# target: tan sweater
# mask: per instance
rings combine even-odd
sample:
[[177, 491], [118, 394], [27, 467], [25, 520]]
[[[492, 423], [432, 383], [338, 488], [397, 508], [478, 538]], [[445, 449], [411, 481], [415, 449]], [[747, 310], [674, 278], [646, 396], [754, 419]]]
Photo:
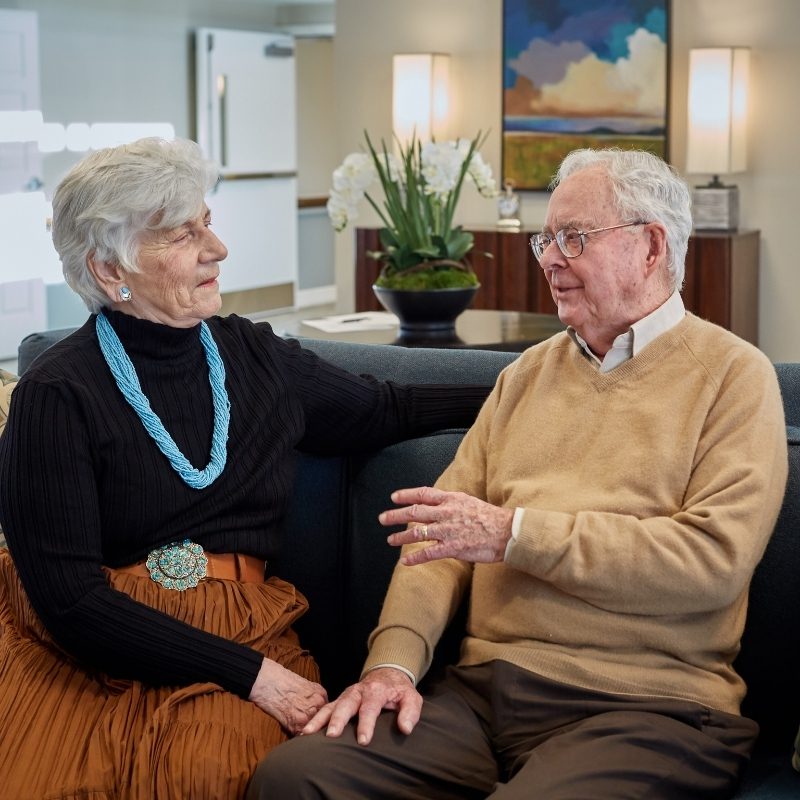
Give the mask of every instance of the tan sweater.
[[414, 567], [396, 567], [366, 666], [396, 662], [421, 677], [429, 667], [435, 644], [471, 582], [470, 611], [460, 664], [478, 664], [499, 658], [560, 682], [600, 691], [687, 699], [737, 714], [745, 685], [732, 668], [745, 621], [748, 587], [780, 509], [787, 475], [787, 452], [782, 404], [774, 368], [761, 352], [732, 334], [690, 315], [628, 362], [604, 375], [592, 366], [564, 332], [527, 351], [505, 371], [437, 487], [466, 492], [499, 506], [525, 508], [521, 528], [503, 563], [474, 565], [451, 559]]

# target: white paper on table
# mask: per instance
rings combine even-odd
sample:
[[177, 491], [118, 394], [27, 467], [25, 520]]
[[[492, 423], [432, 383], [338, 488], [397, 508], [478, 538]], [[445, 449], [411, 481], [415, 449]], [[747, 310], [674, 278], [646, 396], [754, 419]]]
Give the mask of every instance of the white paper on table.
[[387, 330], [397, 327], [398, 319], [395, 315], [385, 312], [368, 311], [364, 312], [302, 320], [303, 324], [330, 333], [366, 331], [373, 330]]

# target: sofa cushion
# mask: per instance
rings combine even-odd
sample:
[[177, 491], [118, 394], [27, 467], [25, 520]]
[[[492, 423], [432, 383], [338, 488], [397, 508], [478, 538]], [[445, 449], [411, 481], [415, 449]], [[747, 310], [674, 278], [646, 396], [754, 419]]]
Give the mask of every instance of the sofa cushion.
[[0, 434], [2, 434], [7, 420], [11, 395], [18, 379], [16, 375], [0, 368]]
[[736, 668], [747, 684], [747, 694], [742, 706], [742, 713], [755, 719], [762, 728], [760, 746], [788, 754], [800, 719], [800, 694], [785, 695], [785, 687], [797, 684], [797, 666], [800, 662], [800, 607], [797, 590], [798, 583], [797, 566], [800, 561], [800, 427], [787, 426], [789, 458], [789, 476], [782, 508], [764, 555], [754, 574], [750, 594], [751, 601]]
[[[5, 370], [0, 369], [0, 434], [1, 436], [5, 427], [8, 415], [11, 394], [18, 380], [17, 376]], [[0, 527], [0, 547], [5, 547], [5, 540]]]
[[397, 488], [432, 484], [451, 460], [463, 436], [462, 430], [449, 430], [393, 445], [375, 453], [346, 458], [300, 455], [292, 499], [284, 523], [284, 543], [281, 555], [270, 567], [274, 572], [298, 587], [309, 599], [310, 610], [295, 626], [305, 646], [314, 654], [322, 668], [322, 681], [332, 696], [357, 679], [366, 656], [368, 635], [375, 626], [398, 552], [384, 541], [391, 529], [380, 527], [377, 513], [391, 507], [390, 493]]
[[786, 421], [787, 425], [797, 428], [800, 424], [800, 368], [797, 363], [774, 363], [782, 394]]

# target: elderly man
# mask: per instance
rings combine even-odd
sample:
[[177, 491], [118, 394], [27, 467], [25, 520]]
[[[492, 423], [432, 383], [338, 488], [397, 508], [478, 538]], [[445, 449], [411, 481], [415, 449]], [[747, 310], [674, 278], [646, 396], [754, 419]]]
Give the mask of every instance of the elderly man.
[[[400, 489], [391, 498], [399, 507], [381, 514], [382, 524], [408, 523], [408, 530], [389, 536], [389, 544], [403, 546], [361, 680], [320, 711], [297, 738], [278, 748], [259, 766], [249, 796], [292, 798], [720, 798], [731, 794], [757, 734], [757, 725], [738, 713], [745, 686], [732, 667], [743, 629], [749, 583], [772, 530], [784, 491], [787, 463], [782, 406], [774, 370], [765, 356], [735, 335], [685, 312], [679, 292], [691, 220], [687, 187], [663, 161], [643, 152], [581, 150], [568, 155], [558, 171], [543, 231], [530, 241], [568, 331], [530, 349], [505, 370], [452, 463], [433, 488]], [[423, 699], [414, 686], [429, 668], [436, 642], [466, 593], [471, 603], [459, 661]]]

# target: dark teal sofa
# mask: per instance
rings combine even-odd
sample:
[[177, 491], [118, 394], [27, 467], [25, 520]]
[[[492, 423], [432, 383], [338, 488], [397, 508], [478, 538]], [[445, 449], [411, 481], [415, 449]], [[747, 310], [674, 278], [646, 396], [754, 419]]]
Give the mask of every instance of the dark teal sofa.
[[[285, 521], [285, 550], [273, 571], [296, 584], [309, 598], [310, 611], [297, 627], [303, 641], [319, 660], [325, 685], [332, 695], [357, 678], [366, 652], [366, 639], [376, 620], [397, 553], [385, 543], [387, 531], [377, 524], [377, 513], [389, 506], [389, 493], [397, 487], [431, 484], [453, 456], [464, 431], [451, 430], [402, 443], [368, 455], [346, 458], [298, 457], [294, 500]], [[800, 719], [800, 364], [775, 364], [783, 393], [790, 453], [790, 474], [784, 504], [769, 546], [754, 576], [747, 624], [737, 668], [750, 687], [743, 711], [761, 724], [761, 734], [754, 757], [737, 796], [742, 800], [787, 800], [800, 798], [800, 776], [790, 766], [792, 746]], [[345, 369], [401, 382], [492, 382], [500, 370], [517, 356], [509, 353], [469, 350], [434, 350], [307, 340], [302, 343]], [[22, 373], [38, 353], [70, 331], [64, 330], [28, 336], [19, 347], [19, 368]], [[458, 635], [457, 621], [440, 645], [437, 663], [453, 658]]]

